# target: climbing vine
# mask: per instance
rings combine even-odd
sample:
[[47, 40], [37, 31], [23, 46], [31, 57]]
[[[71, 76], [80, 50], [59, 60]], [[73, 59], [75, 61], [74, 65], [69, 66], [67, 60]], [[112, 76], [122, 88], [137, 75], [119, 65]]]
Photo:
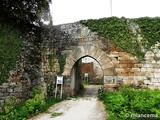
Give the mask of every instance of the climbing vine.
[[145, 17], [141, 17], [143, 18], [131, 19], [138, 24], [140, 28], [141, 32], [141, 33], [143, 36], [143, 41], [147, 41], [144, 43], [146, 43], [145, 45], [146, 49], [149, 49], [150, 48], [158, 42], [160, 42], [160, 18], [158, 17], [153, 18]]
[[59, 54], [61, 55], [57, 55], [57, 58], [60, 65], [60, 69], [59, 74], [61, 75], [62, 74], [64, 70], [64, 66], [66, 62], [66, 57], [67, 56], [63, 55]]
[[12, 70], [16, 63], [16, 59], [19, 53], [20, 53], [21, 47], [21, 41], [22, 41], [20, 37], [20, 33], [19, 30], [16, 29], [9, 26], [0, 24], [0, 84], [1, 84], [7, 80], [8, 76], [10, 70]]
[[51, 71], [54, 65], [55, 59], [57, 59], [59, 64], [60, 68], [59, 72], [57, 74], [61, 75], [63, 73], [64, 69], [65, 62], [66, 60], [66, 56], [64, 55], [59, 54], [61, 53], [56, 54], [58, 53], [54, 53], [50, 56], [49, 60], [49, 64]]
[[[92, 31], [96, 32], [101, 36], [110, 40], [114, 41], [115, 44], [120, 47], [127, 52], [128, 52], [134, 55], [138, 58], [141, 59], [144, 57], [144, 52], [146, 52], [142, 50], [142, 46], [147, 50], [149, 50], [151, 47], [152, 46], [160, 40], [160, 18], [147, 18], [149, 17], [134, 19], [129, 19], [122, 17], [123, 18], [111, 17], [110, 18], [92, 19], [79, 21], [83, 24], [89, 27]], [[133, 23], [138, 25], [140, 29], [136, 34], [134, 33], [132, 27], [131, 29], [130, 23]], [[137, 38], [137, 34], [140, 34], [142, 38], [140, 42]]]
[[50, 69], [52, 72], [52, 68], [53, 69], [56, 57], [56, 54], [54, 53], [52, 54], [51, 54], [49, 58], [49, 63]]

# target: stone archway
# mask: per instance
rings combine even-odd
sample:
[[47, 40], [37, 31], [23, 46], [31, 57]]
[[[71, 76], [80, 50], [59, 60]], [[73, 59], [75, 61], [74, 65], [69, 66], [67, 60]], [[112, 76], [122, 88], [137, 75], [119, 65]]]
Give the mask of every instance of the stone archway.
[[[155, 55], [151, 52], [147, 52], [145, 56], [145, 61], [140, 61], [134, 56], [126, 52], [122, 49], [120, 48], [110, 40], [99, 36], [96, 32], [93, 32], [87, 27], [78, 22], [75, 23], [72, 23], [59, 25], [54, 27], [51, 34], [56, 32], [56, 35], [54, 35], [53, 39], [45, 39], [42, 44], [42, 59], [41, 66], [42, 72], [44, 75], [44, 80], [47, 81], [52, 71], [48, 68], [50, 68], [48, 61], [49, 57], [48, 56], [52, 54], [56, 51], [60, 52], [61, 54], [66, 56], [66, 63], [63, 70], [64, 82], [63, 90], [64, 96], [70, 96], [71, 94], [71, 90], [73, 89], [71, 86], [71, 80], [72, 82], [71, 75], [72, 69], [77, 60], [85, 56], [89, 56], [93, 58], [97, 61], [98, 61], [102, 69], [104, 76], [103, 75], [104, 87], [107, 91], [108, 89], [108, 85], [111, 84], [119, 85], [124, 84], [130, 84], [135, 85], [140, 87], [142, 86], [146, 87], [149, 83], [153, 88], [159, 88], [159, 83], [157, 79], [159, 78], [159, 73], [156, 72], [158, 71], [153, 71], [155, 64], [159, 69], [158, 65], [159, 61], [155, 60], [153, 56]], [[149, 81], [150, 78], [153, 81]], [[54, 83], [57, 80], [53, 80]]]
[[[82, 73], [82, 69], [81, 71], [82, 65], [82, 61], [81, 63], [82, 58], [89, 57], [93, 59], [93, 61], [94, 59], [96, 63], [97, 61], [99, 68], [100, 66], [101, 71], [98, 72], [102, 72], [101, 73], [103, 77], [99, 80], [98, 79], [99, 83], [103, 84], [104, 83], [103, 79], [104, 75], [102, 68], [102, 67], [97, 60], [93, 58], [90, 56], [83, 56], [83, 57], [77, 60], [73, 66], [71, 70], [70, 76], [70, 80], [71, 84], [70, 85], [71, 91], [71, 95], [73, 95], [78, 92], [80, 88], [80, 84], [81, 84], [83, 80], [81, 75]], [[92, 81], [94, 84], [93, 79], [94, 81], [94, 74], [91, 75], [91, 73], [89, 73], [89, 78], [92, 78], [87, 81], [90, 82]], [[92, 65], [93, 69], [92, 69], [94, 73], [94, 68]], [[93, 64], [95, 64], [94, 62]]]
[[[79, 83], [75, 83], [75, 76], [72, 74], [74, 74], [76, 70], [75, 71], [76, 67], [75, 66], [77, 61], [82, 58], [86, 56], [88, 56], [94, 59], [98, 62], [102, 69], [103, 75], [103, 79], [104, 81], [104, 77], [109, 76], [114, 76], [115, 74], [114, 64], [113, 63], [111, 58], [101, 49], [97, 47], [93, 46], [77, 46], [77, 47], [70, 51], [68, 55], [67, 54], [66, 63], [64, 67], [64, 69], [63, 76], [67, 77], [67, 79], [69, 82], [67, 86], [69, 87], [70, 93], [72, 95], [79, 89], [78, 86]], [[74, 84], [76, 85], [73, 85]]]

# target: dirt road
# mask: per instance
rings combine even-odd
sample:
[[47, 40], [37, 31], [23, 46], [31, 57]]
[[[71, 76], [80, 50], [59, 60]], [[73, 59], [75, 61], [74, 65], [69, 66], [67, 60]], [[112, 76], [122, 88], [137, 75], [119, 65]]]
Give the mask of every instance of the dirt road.
[[99, 101], [97, 97], [97, 91], [100, 86], [90, 85], [91, 86], [86, 86], [85, 89], [84, 96], [80, 98], [73, 98], [70, 100], [66, 100], [53, 106], [50, 109], [49, 107], [48, 113], [43, 113], [37, 116], [30, 119], [31, 120], [106, 120], [106, 113], [103, 105], [102, 102]]

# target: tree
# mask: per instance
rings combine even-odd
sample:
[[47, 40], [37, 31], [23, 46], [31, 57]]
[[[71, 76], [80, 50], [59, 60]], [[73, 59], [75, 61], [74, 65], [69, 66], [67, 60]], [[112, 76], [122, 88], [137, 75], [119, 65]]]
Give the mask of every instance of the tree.
[[1, 22], [5, 22], [9, 23], [13, 25], [17, 25], [21, 26], [25, 24], [28, 25], [39, 24], [41, 20], [42, 15], [44, 15], [44, 13], [48, 13], [49, 11], [49, 3], [51, 3], [51, 0], [1, 0], [0, 9], [0, 18]]

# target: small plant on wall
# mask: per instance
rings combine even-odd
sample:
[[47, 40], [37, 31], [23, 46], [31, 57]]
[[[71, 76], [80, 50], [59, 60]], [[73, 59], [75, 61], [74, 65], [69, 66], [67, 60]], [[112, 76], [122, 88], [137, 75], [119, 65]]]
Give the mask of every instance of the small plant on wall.
[[50, 70], [52, 73], [52, 74], [49, 79], [47, 83], [47, 95], [52, 95], [55, 87], [55, 83], [54, 85], [55, 81], [55, 75], [62, 75], [63, 72], [66, 59], [66, 56], [61, 54], [62, 53], [55, 52], [49, 56], [49, 61], [48, 59]]
[[51, 72], [53, 72], [54, 64], [55, 64], [56, 54], [54, 53], [50, 55], [49, 58], [49, 65]]
[[49, 60], [49, 64], [51, 72], [55, 72], [57, 74], [61, 75], [62, 74], [64, 70], [64, 66], [66, 61], [66, 55], [62, 55], [61, 53], [55, 53], [54, 51], [54, 53], [50, 55]]
[[58, 62], [60, 66], [60, 69], [58, 73], [60, 76], [62, 74], [64, 70], [64, 66], [66, 62], [66, 55], [58, 54], [57, 55]]

